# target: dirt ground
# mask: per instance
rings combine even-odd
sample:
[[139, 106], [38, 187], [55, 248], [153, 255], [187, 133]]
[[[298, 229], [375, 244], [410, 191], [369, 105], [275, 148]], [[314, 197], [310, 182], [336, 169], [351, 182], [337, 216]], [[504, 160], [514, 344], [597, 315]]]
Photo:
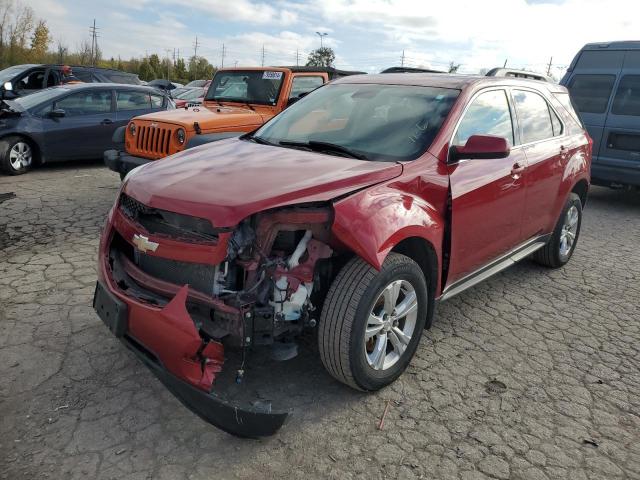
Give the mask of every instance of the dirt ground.
[[[96, 277], [94, 267], [100, 229], [117, 191], [119, 178], [96, 162], [42, 168], [20, 177], [0, 176], [0, 477], [4, 479], [164, 479], [377, 478], [478, 480], [483, 479], [640, 479], [640, 194], [592, 188], [578, 248], [569, 266], [552, 272], [526, 261], [439, 306], [433, 328], [425, 334], [411, 367], [393, 386], [375, 394], [360, 394], [332, 380], [324, 371], [311, 342], [296, 359], [273, 366], [264, 376], [260, 369], [248, 370], [244, 388], [266, 400], [284, 401], [294, 412], [279, 434], [260, 441], [235, 439], [198, 419], [169, 394], [148, 370], [109, 333], [90, 307]], [[388, 401], [389, 409], [382, 431], [376, 427]], [[13, 191], [16, 198], [1, 195]]]

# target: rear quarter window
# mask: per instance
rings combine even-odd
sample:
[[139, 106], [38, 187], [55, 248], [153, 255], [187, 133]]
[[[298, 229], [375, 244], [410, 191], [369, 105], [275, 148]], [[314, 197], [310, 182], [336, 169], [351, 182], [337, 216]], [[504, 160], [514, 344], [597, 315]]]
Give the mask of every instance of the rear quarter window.
[[568, 86], [571, 96], [579, 111], [583, 113], [591, 113], [600, 114], [605, 112], [615, 82], [616, 76], [608, 74], [577, 74], [571, 80]]

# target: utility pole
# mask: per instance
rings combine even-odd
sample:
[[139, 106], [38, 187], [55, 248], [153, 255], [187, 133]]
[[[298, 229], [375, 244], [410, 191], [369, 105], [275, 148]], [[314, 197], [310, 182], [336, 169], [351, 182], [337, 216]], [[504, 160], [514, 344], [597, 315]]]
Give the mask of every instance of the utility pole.
[[196, 35], [194, 45], [194, 57], [197, 58], [197, 52], [198, 48], [200, 45], [198, 41], [198, 37]]
[[237, 59], [234, 63], [234, 67], [237, 67], [238, 66], [238, 62]]
[[508, 59], [509, 58], [505, 59], [504, 63], [503, 68], [506, 68]]
[[96, 21], [94, 18], [93, 24], [90, 28], [92, 38], [91, 49], [91, 55], [90, 60], [92, 66], [95, 66], [97, 54], [98, 45], [97, 44], [97, 38], [98, 36], [97, 31], [99, 30], [96, 26]]
[[296, 49], [296, 66], [299, 66], [299, 62], [300, 56], [299, 51], [300, 50]]
[[316, 30], [316, 34], [320, 37], [321, 49], [323, 48], [323, 37], [327, 36], [329, 34], [325, 32], [322, 32], [324, 33], [318, 32]]
[[[171, 64], [170, 59], [170, 55], [171, 49], [167, 48], [165, 50], [167, 57], [167, 80], [170, 81], [170, 68]], [[175, 55], [175, 48], [174, 50], [174, 57]]]
[[223, 42], [222, 47], [221, 64], [221, 68], [224, 68], [225, 50], [225, 45]]
[[550, 76], [550, 73], [552, 65], [553, 57], [551, 56], [548, 66], [547, 72], [547, 76]]
[[198, 78], [198, 70], [197, 51], [199, 46], [198, 37], [196, 36], [194, 44], [194, 61], [193, 63], [195, 70], [193, 78], [196, 79]]
[[265, 47], [263, 43], [262, 48], [262, 55], [261, 66], [264, 66], [265, 56]]
[[401, 60], [401, 67], [404, 67], [405, 56], [405, 52], [403, 48]]

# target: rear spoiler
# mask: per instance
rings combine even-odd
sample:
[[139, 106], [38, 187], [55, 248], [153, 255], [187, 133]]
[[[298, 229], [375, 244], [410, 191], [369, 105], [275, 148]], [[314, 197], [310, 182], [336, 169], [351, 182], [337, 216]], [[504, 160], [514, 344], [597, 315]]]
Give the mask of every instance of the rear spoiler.
[[524, 70], [520, 70], [504, 68], [494, 68], [487, 72], [485, 76], [502, 77], [509, 77], [529, 79], [547, 82], [552, 81], [546, 75], [528, 71]]

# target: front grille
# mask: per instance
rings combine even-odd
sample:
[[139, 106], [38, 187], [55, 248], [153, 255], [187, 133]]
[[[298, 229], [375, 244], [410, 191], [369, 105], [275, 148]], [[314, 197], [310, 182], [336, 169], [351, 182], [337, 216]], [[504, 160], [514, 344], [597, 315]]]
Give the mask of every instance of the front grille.
[[176, 240], [183, 240], [189, 242], [198, 243], [203, 242], [208, 243], [218, 241], [218, 232], [208, 220], [202, 218], [179, 214], [164, 210], [153, 208], [145, 205], [133, 198], [125, 194], [121, 194], [119, 202], [120, 209], [123, 214], [143, 227], [151, 234], [160, 234], [168, 236]]
[[[110, 247], [110, 255], [116, 281], [128, 278], [124, 272], [120, 256], [125, 257], [145, 273], [157, 279], [179, 286], [187, 284], [192, 288], [207, 295], [212, 295], [215, 276], [215, 266], [179, 261], [145, 254], [134, 249], [119, 233], [115, 232]], [[122, 285], [133, 286], [131, 278]], [[141, 285], [137, 286], [141, 289], [145, 288]]]
[[135, 146], [138, 151], [148, 154], [159, 155], [165, 156], [169, 154], [169, 149], [171, 137], [173, 131], [171, 128], [159, 127], [161, 126], [154, 127], [146, 125], [141, 125], [137, 128], [135, 140]]

